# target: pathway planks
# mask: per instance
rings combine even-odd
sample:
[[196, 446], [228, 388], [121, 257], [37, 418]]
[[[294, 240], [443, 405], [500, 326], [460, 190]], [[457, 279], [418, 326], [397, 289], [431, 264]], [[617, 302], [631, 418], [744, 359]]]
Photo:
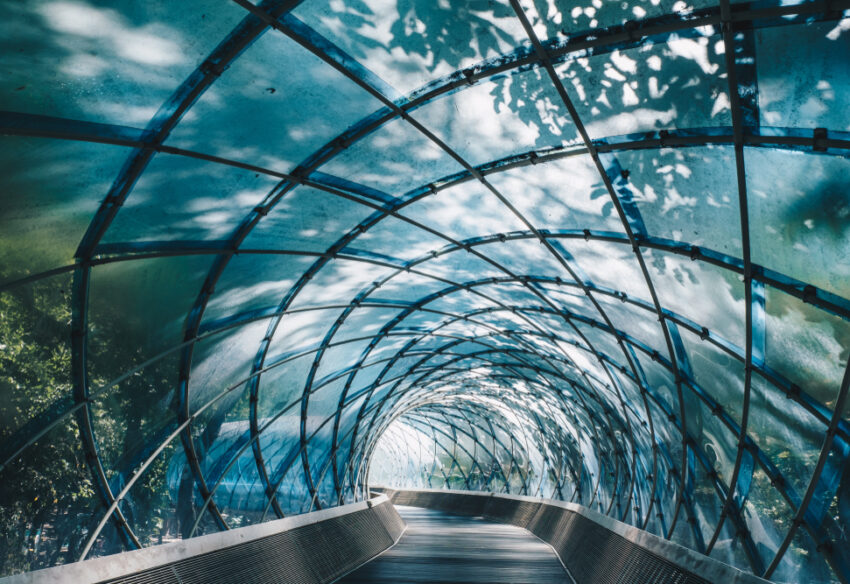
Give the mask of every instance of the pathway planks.
[[423, 508], [396, 506], [409, 527], [397, 545], [339, 581], [344, 584], [465, 583], [536, 583], [570, 583], [569, 579], [551, 548], [523, 529], [508, 525], [488, 522], [481, 519], [459, 516]]

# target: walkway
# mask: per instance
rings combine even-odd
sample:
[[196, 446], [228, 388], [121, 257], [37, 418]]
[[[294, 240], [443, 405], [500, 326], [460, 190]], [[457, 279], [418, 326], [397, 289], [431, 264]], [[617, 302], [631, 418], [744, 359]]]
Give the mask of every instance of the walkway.
[[522, 528], [421, 508], [396, 506], [408, 526], [407, 531], [394, 547], [338, 582], [347, 584], [461, 583], [569, 583], [569, 579], [551, 548]]

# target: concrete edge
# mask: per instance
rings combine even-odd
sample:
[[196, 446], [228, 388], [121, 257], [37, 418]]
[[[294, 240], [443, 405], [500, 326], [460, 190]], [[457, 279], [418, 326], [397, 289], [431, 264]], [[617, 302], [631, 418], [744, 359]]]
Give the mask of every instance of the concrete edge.
[[518, 495], [498, 494], [488, 492], [439, 489], [399, 489], [373, 486], [375, 492], [383, 491], [392, 499], [394, 492], [429, 493], [447, 495], [477, 496], [491, 498], [498, 498], [538, 504], [544, 507], [560, 508], [579, 514], [606, 529], [613, 532], [647, 551], [667, 560], [692, 573], [711, 582], [723, 582], [727, 584], [771, 584], [769, 581], [707, 556], [676, 543], [627, 524], [581, 505], [574, 503]]
[[[276, 534], [382, 505], [392, 505], [387, 495], [379, 495], [370, 499], [350, 504], [284, 518], [244, 527], [121, 553], [0, 578], [0, 584], [55, 584], [71, 582], [78, 584], [91, 584], [131, 574]], [[120, 556], [120, 561], [115, 560]]]

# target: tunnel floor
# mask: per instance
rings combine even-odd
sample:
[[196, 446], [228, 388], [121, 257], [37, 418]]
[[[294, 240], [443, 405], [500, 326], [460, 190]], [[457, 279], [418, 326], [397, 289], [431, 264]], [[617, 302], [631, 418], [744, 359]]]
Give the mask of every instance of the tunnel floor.
[[568, 583], [569, 579], [552, 549], [524, 529], [508, 525], [488, 522], [481, 519], [460, 516], [433, 510], [413, 507], [397, 506], [398, 511], [408, 525], [406, 532], [395, 546], [339, 581], [346, 584], [393, 583]]

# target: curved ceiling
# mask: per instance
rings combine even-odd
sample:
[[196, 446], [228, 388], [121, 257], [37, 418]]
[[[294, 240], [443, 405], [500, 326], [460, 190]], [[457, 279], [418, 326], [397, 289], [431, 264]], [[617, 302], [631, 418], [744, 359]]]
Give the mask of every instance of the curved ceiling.
[[1, 358], [0, 574], [13, 573], [225, 529], [362, 498], [370, 483], [494, 490], [572, 500], [779, 582], [850, 580], [850, 492], [847, 359], [850, 345], [850, 203], [850, 5], [846, 2], [713, 2], [314, 0], [126, 2], [5, 1], [0, 33], [2, 159], [0, 207], [0, 344]]

